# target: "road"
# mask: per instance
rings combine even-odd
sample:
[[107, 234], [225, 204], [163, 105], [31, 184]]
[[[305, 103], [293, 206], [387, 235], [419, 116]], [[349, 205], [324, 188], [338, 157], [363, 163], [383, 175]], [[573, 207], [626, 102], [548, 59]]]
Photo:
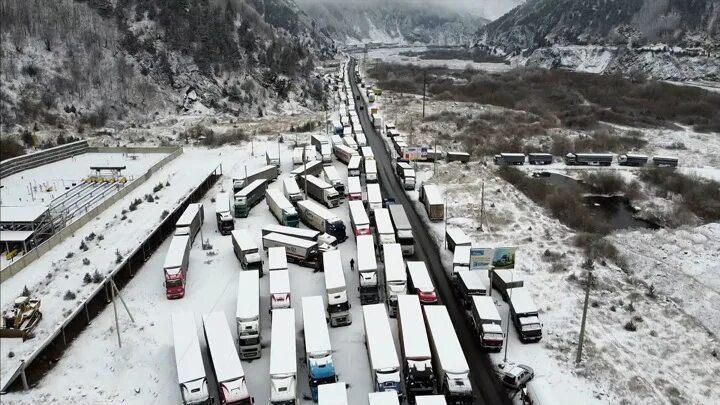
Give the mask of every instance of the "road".
[[424, 261], [429, 269], [442, 303], [446, 306], [471, 370], [471, 380], [477, 404], [512, 404], [493, 371], [489, 356], [480, 349], [474, 330], [466, 317], [464, 308], [456, 301], [451, 284], [441, 262], [438, 248], [412, 204], [395, 174], [391, 158], [380, 135], [374, 129], [368, 117], [364, 97], [356, 98], [360, 94], [354, 74], [354, 59], [349, 65], [351, 87], [356, 105], [363, 105], [365, 110], [358, 112], [361, 124], [378, 163], [378, 169], [381, 188], [386, 197], [394, 198], [396, 202], [402, 204], [413, 227], [416, 246], [415, 259]]

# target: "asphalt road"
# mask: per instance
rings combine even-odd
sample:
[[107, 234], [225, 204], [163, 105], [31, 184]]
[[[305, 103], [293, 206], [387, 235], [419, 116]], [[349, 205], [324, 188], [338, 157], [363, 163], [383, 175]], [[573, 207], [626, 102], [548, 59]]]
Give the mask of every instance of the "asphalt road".
[[386, 149], [384, 140], [374, 129], [368, 117], [364, 98], [356, 99], [360, 94], [354, 74], [354, 59], [349, 65], [351, 87], [356, 106], [363, 105], [365, 110], [357, 111], [361, 124], [378, 163], [379, 180], [383, 194], [403, 205], [413, 229], [416, 247], [415, 252], [415, 259], [425, 261], [429, 269], [441, 302], [447, 309], [471, 370], [471, 380], [477, 404], [496, 404], [511, 405], [511, 401], [507, 396], [500, 382], [492, 370], [490, 358], [480, 347], [473, 328], [465, 315], [465, 311], [454, 295], [453, 288], [440, 260], [440, 255], [438, 249], [396, 176], [391, 157]]

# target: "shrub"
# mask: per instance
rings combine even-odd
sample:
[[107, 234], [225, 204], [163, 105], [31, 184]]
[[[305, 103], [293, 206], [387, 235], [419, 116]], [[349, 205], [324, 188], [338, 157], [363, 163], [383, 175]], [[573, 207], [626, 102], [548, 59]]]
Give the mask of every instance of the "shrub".
[[94, 274], [93, 272], [92, 281], [93, 283], [98, 284], [102, 282], [103, 278], [101, 274], [100, 274], [98, 270], [95, 270]]
[[656, 290], [654, 286], [654, 285], [651, 284], [648, 288], [646, 295], [648, 298], [655, 299], [656, 297]]
[[153, 201], [154, 203], [154, 197], [150, 194], [145, 194], [144, 198], [146, 202], [152, 203]]
[[90, 274], [89, 273], [85, 273], [83, 280], [84, 284], [88, 284], [92, 282], [92, 278]]
[[87, 251], [89, 249], [87, 245], [84, 240], [82, 240], [80, 245], [79, 248], [82, 251]]
[[159, 182], [158, 184], [153, 187], [153, 192], [156, 193], [161, 190], [164, 186], [162, 182]]
[[627, 312], [635, 312], [635, 310], [636, 310], [632, 301], [630, 302], [629, 302], [625, 308]]
[[18, 141], [15, 137], [11, 136], [0, 136], [0, 150], [2, 150], [2, 158], [3, 160], [18, 156], [21, 156], [25, 154], [24, 148]]
[[67, 301], [72, 300], [73, 300], [76, 298], [76, 294], [73, 292], [69, 290], [67, 290], [63, 297], [63, 299]]
[[66, 255], [66, 259], [69, 259], [73, 257], [74, 256], [74, 252], [68, 252]]
[[122, 254], [118, 251], [120, 250], [116, 250], [115, 255], [116, 253], [116, 257], [115, 262], [116, 264], [120, 264], [122, 262], [123, 258]]
[[631, 320], [624, 325], [624, 329], [628, 331], [635, 332], [637, 329], [637, 327], [635, 323]]
[[166, 210], [164, 210], [161, 214], [160, 218], [162, 219], [160, 220], [164, 220], [169, 214], [170, 213]]
[[83, 265], [90, 265], [90, 260], [87, 258], [83, 258]]
[[597, 193], [608, 195], [620, 193], [626, 191], [626, 184], [623, 178], [618, 174], [612, 172], [598, 171], [585, 171], [583, 175], [583, 180], [594, 188]]
[[94, 232], [92, 232], [87, 236], [85, 238], [86, 241], [91, 241], [95, 239], [96, 235]]
[[104, 240], [104, 235], [101, 234], [97, 236], [98, 241], [100, 241]]
[[24, 296], [29, 297], [31, 294], [31, 292], [26, 285], [25, 285], [22, 292], [22, 296]]
[[126, 220], [127, 218], [127, 216], [126, 215], [122, 215], [120, 219], [122, 221]]
[[134, 211], [137, 210], [137, 206], [141, 204], [142, 202], [143, 201], [139, 198], [137, 198], [133, 200], [130, 205], [129, 208], [130, 211]]
[[213, 247], [208, 238], [207, 240], [203, 241], [202, 244], [202, 249], [205, 250], [211, 250]]
[[715, 222], [720, 221], [720, 182], [687, 175], [671, 170], [665, 170], [661, 168], [656, 168], [652, 169], [640, 171], [640, 179], [655, 186], [666, 193], [673, 193], [681, 196], [686, 207], [706, 223]]

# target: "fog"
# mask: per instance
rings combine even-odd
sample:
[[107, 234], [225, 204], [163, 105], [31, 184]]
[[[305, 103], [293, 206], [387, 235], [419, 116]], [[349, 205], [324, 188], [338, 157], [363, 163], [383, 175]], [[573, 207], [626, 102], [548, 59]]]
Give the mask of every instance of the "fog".
[[524, 0], [295, 0], [299, 5], [316, 4], [335, 4], [346, 3], [349, 5], [360, 5], [367, 6], [376, 3], [381, 4], [398, 3], [409, 3], [417, 5], [427, 5], [446, 9], [458, 12], [466, 12], [478, 16], [490, 19], [495, 19], [499, 17], [516, 6], [524, 2]]

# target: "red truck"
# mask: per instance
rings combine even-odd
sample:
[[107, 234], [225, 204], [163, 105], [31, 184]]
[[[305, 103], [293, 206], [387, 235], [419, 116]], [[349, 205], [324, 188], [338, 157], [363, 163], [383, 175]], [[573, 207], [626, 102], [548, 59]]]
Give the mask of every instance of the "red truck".
[[166, 291], [166, 295], [167, 299], [174, 299], [184, 297], [187, 274], [189, 263], [189, 256], [191, 245], [191, 239], [190, 235], [174, 235], [168, 250], [163, 268], [165, 281], [164, 284]]

